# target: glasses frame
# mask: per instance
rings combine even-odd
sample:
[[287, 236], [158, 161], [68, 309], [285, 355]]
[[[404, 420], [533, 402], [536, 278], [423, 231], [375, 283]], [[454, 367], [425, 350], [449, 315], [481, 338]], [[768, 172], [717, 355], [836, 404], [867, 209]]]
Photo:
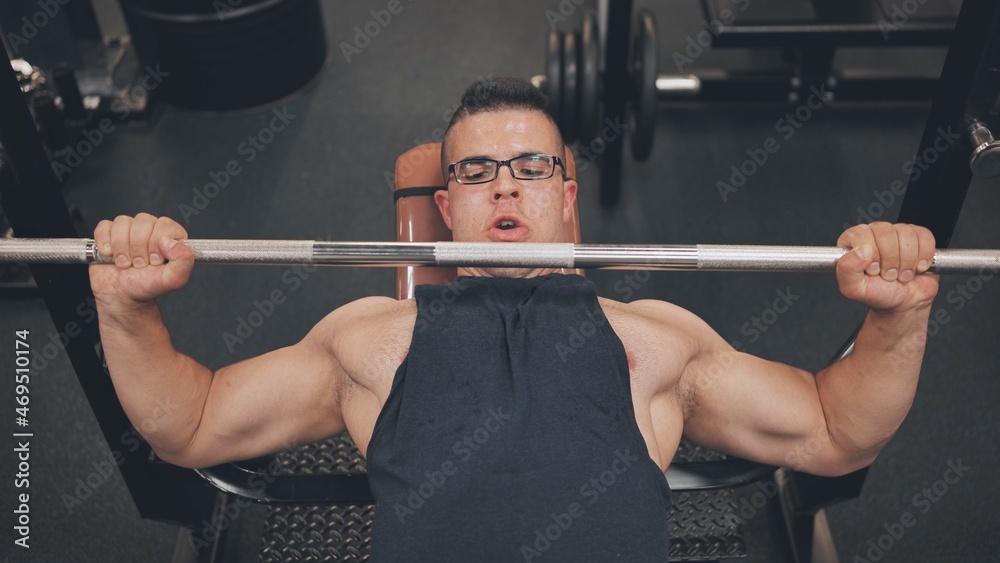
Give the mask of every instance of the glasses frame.
[[[506, 160], [498, 160], [486, 158], [478, 158], [466, 159], [458, 161], [449, 165], [448, 170], [449, 180], [452, 176], [459, 185], [473, 185], [489, 183], [494, 181], [498, 178], [500, 171], [503, 167], [507, 167], [513, 179], [520, 180], [535, 181], [548, 179], [554, 176], [555, 172], [555, 167], [558, 166], [563, 170], [562, 177], [564, 181], [569, 180], [565, 165], [559, 156], [541, 153], [527, 154]], [[517, 176], [511, 164], [515, 160], [532, 157], [538, 157], [541, 156], [549, 158], [553, 161], [552, 170], [550, 174], [544, 177], [533, 177], [521, 178]], [[486, 161], [496, 164], [494, 176], [486, 180], [471, 182], [464, 182], [459, 179], [456, 172], [456, 166], [469, 161], [475, 161], [477, 162]]]

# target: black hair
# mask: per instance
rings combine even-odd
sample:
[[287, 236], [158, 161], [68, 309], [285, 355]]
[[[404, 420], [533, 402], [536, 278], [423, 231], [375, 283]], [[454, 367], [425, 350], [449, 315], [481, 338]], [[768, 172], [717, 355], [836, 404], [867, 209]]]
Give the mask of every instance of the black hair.
[[514, 77], [492, 77], [478, 79], [467, 88], [462, 97], [460, 105], [454, 113], [449, 124], [449, 129], [462, 118], [484, 112], [518, 109], [540, 111], [555, 123], [549, 111], [549, 101], [547, 96], [538, 88], [525, 79]]
[[[558, 126], [549, 109], [549, 101], [547, 95], [527, 80], [517, 77], [489, 77], [476, 79], [465, 91], [458, 107], [452, 116], [445, 132], [444, 140], [447, 144], [447, 136], [452, 127], [463, 118], [481, 113], [510, 110], [540, 111], [558, 130]], [[441, 154], [443, 174], [447, 175], [447, 168], [450, 163], [446, 162], [444, 146], [443, 145]]]

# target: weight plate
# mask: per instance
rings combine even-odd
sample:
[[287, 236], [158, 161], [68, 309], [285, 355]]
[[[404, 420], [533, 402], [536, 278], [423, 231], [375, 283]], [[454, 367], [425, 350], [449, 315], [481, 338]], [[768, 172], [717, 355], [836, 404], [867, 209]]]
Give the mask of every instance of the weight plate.
[[563, 32], [552, 30], [548, 37], [546, 52], [546, 92], [549, 102], [550, 113], [562, 130], [563, 117], [561, 108], [563, 93], [562, 71], [563, 61]]
[[599, 70], [601, 49], [596, 17], [594, 11], [589, 11], [584, 15], [579, 44], [580, 58], [579, 75], [578, 79], [580, 92], [579, 101], [579, 137], [582, 145], [586, 145], [599, 135], [600, 119], [600, 79]]
[[579, 32], [569, 32], [564, 35], [563, 46], [563, 59], [562, 102], [561, 106], [562, 118], [560, 129], [565, 143], [570, 143], [576, 140], [579, 117], [578, 113], [579, 99], [578, 80], [579, 58]]
[[642, 9], [637, 15], [636, 35], [634, 37], [631, 66], [632, 77], [635, 85], [634, 96], [629, 110], [630, 133], [630, 144], [633, 157], [638, 161], [646, 161], [651, 154], [656, 120], [656, 110], [657, 94], [656, 90], [657, 66], [657, 33], [655, 20], [651, 12]]
[[605, 150], [598, 155], [599, 181], [599, 201], [602, 206], [609, 207], [617, 204], [620, 198], [624, 143], [619, 140], [605, 144]]

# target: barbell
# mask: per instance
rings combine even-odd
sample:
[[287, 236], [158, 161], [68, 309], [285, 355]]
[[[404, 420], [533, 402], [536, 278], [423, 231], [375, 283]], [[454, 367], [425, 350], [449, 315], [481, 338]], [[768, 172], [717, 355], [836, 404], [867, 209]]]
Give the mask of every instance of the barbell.
[[[812, 272], [834, 271], [836, 262], [849, 250], [841, 247], [738, 245], [592, 245], [565, 243], [378, 242], [343, 242], [308, 240], [249, 240], [193, 239], [182, 241], [193, 249], [197, 263], [245, 265], [286, 265], [290, 264], [375, 267], [395, 267], [418, 266], [446, 267], [467, 266], [521, 268], [567, 268], [623, 270], [700, 271]], [[0, 263], [61, 264], [114, 263], [113, 257], [99, 254], [94, 239], [26, 238], [0, 239]], [[965, 273], [1000, 272], [1000, 249], [937, 249], [929, 271], [933, 273]]]

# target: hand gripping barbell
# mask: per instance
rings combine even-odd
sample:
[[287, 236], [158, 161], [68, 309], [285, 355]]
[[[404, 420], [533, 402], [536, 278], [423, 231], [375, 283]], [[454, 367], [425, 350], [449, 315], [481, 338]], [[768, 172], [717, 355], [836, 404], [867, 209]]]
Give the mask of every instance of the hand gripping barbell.
[[[685, 271], [832, 271], [848, 249], [837, 247], [737, 245], [590, 245], [566, 243], [375, 242], [341, 242], [302, 240], [241, 240], [195, 239], [182, 241], [193, 249], [197, 263], [257, 265], [279, 265], [290, 264], [377, 267], [433, 266], [453, 267], [457, 266]], [[115, 257], [100, 255], [93, 239], [0, 238], [0, 263], [71, 264], [112, 264]], [[933, 273], [980, 273], [985, 271], [1000, 272], [1000, 250], [982, 249], [937, 249], [929, 271]]]

